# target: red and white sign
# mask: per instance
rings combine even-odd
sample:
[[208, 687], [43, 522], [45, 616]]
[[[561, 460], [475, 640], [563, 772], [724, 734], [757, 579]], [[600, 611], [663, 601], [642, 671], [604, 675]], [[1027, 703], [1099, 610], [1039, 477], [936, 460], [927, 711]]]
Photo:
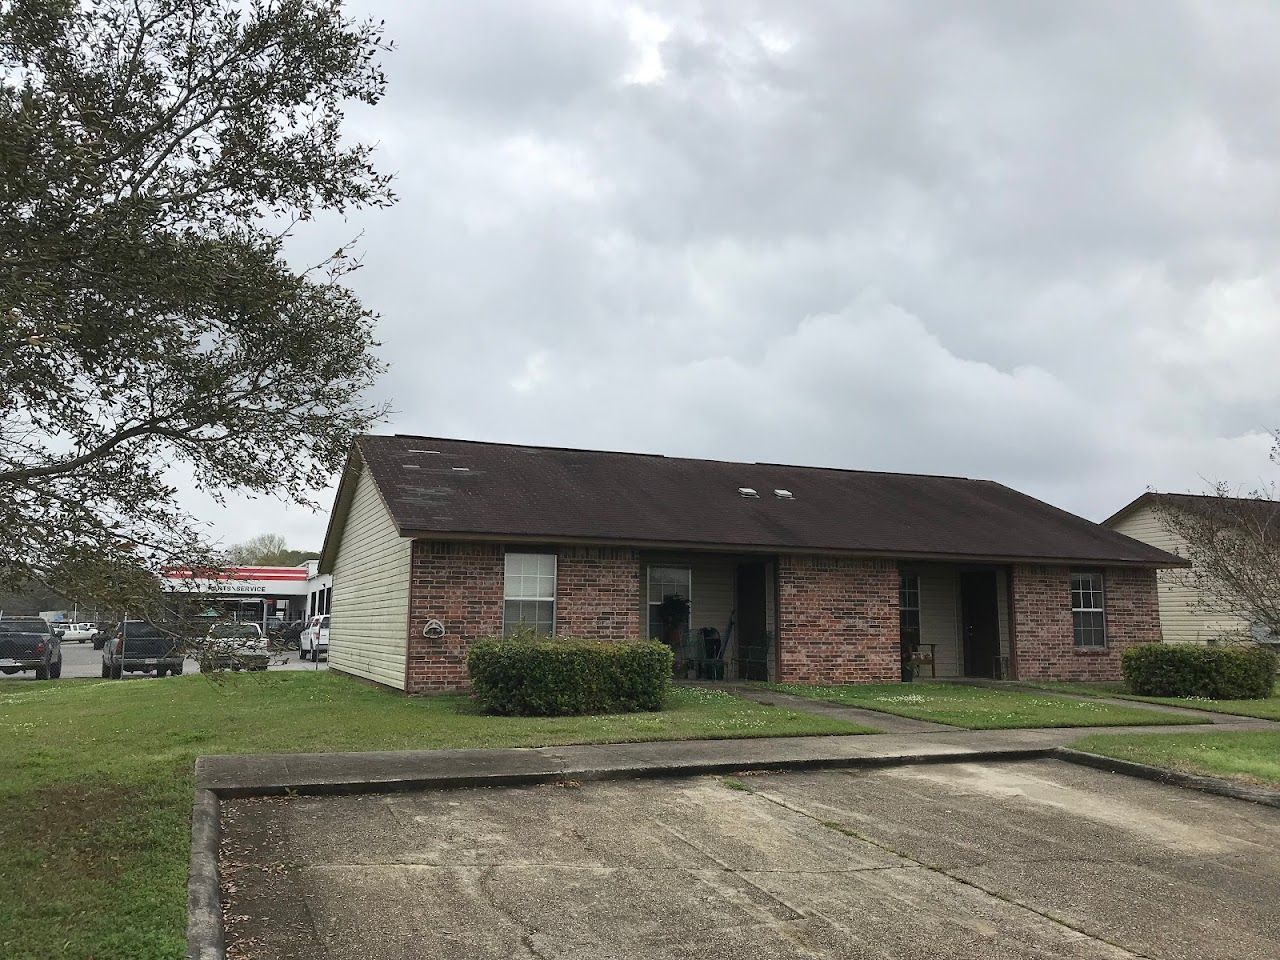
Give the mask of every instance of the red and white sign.
[[280, 596], [305, 596], [308, 592], [308, 572], [306, 567], [238, 566], [215, 571], [174, 568], [165, 571], [165, 588], [171, 591], [187, 591], [218, 594], [246, 594]]

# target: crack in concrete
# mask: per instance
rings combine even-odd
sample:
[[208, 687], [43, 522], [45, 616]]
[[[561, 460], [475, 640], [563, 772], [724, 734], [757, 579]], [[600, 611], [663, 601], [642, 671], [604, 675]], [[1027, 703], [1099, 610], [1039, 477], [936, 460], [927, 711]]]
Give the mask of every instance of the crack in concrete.
[[497, 896], [490, 882], [495, 879], [497, 875], [496, 870], [490, 868], [480, 879], [477, 887], [481, 894], [493, 910], [506, 919], [519, 934], [521, 944], [524, 948], [528, 956], [540, 960], [550, 960], [550, 956], [537, 948], [533, 940], [533, 934], [525, 924], [514, 916], [512, 912], [500, 904]]

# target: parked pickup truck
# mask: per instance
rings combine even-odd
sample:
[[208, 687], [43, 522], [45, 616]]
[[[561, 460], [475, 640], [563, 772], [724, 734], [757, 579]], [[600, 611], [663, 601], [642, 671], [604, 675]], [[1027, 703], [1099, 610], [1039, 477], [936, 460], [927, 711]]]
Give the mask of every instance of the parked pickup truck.
[[83, 643], [94, 638], [97, 628], [96, 623], [68, 623], [63, 626], [63, 633], [62, 640], [66, 642], [76, 642]]
[[183, 641], [173, 633], [153, 624], [139, 620], [126, 620], [117, 624], [115, 631], [103, 646], [102, 677], [120, 679], [123, 672], [154, 672], [158, 678], [167, 674], [181, 675], [184, 666]]
[[12, 675], [21, 671], [34, 670], [37, 678], [42, 680], [60, 677], [62, 670], [62, 656], [59, 636], [43, 618], [23, 618], [0, 619], [0, 672]]

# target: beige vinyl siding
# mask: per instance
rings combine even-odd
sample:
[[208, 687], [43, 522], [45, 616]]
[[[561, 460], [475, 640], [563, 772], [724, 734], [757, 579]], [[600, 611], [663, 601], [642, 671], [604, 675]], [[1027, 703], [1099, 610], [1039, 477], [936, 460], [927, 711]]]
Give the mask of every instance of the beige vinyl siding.
[[[766, 627], [769, 632], [770, 644], [767, 664], [768, 676], [768, 681], [777, 681], [777, 645], [778, 639], [777, 626], [777, 599], [776, 595], [777, 585], [777, 569], [774, 561], [768, 561], [765, 566], [765, 599]], [[736, 657], [736, 650], [730, 652]]]
[[[964, 668], [959, 581], [960, 567], [923, 564], [904, 571], [920, 576], [921, 642], [936, 644], [934, 652], [937, 677], [963, 677]], [[999, 642], [1002, 656], [1009, 655], [1009, 618], [1006, 573], [1003, 569], [995, 570]], [[927, 667], [921, 679], [929, 679]]]
[[[934, 652], [937, 677], [959, 677], [963, 672], [960, 645], [958, 576], [952, 568], [923, 566], [911, 571], [919, 576], [920, 600], [921, 642], [936, 644]], [[926, 667], [921, 679], [926, 679], [930, 676]]]
[[362, 469], [334, 561], [329, 658], [330, 668], [403, 689], [405, 680], [411, 540], [401, 538], [377, 491], [368, 468]]
[[654, 566], [685, 567], [691, 570], [690, 628], [694, 636], [702, 627], [715, 627], [723, 638], [734, 603], [735, 583], [735, 564], [733, 560], [719, 557], [684, 556], [646, 557], [641, 570], [642, 581], [640, 590], [642, 631], [648, 632], [648, 568]]
[[[996, 572], [997, 585], [996, 589], [997, 599], [998, 628], [1000, 651], [1001, 656], [1007, 659], [1010, 655], [1009, 611], [1008, 580], [1006, 571], [1002, 569]], [[1064, 598], [1064, 603], [1068, 602], [1068, 598]]]
[[[1199, 602], [1199, 593], [1185, 582], [1185, 570], [1158, 570], [1158, 590], [1162, 635], [1165, 642], [1206, 642], [1223, 633], [1244, 629], [1248, 626], [1243, 620], [1214, 613]], [[1172, 553], [1183, 553], [1184, 542], [1162, 523], [1153, 506], [1146, 502], [1131, 513], [1110, 525], [1116, 531]]]

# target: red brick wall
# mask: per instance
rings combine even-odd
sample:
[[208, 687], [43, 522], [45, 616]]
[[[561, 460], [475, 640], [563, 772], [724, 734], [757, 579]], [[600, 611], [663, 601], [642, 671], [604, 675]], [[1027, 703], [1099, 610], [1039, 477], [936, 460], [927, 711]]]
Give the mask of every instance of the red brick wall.
[[901, 679], [898, 600], [899, 572], [893, 561], [845, 559], [803, 555], [781, 555], [778, 561], [778, 678], [779, 682], [811, 683], [893, 682]]
[[641, 633], [640, 614], [641, 571], [638, 550], [623, 548], [561, 548], [557, 565], [556, 632], [561, 635], [603, 639], [638, 639]]
[[1016, 566], [1013, 570], [1013, 613], [1018, 679], [1039, 679], [1097, 681], [1121, 679], [1120, 660], [1123, 649], [1136, 644], [1160, 642], [1161, 638], [1155, 570], [1146, 569], [1108, 568], [1104, 574], [1107, 647], [1102, 649], [1076, 649], [1073, 640], [1069, 567]]
[[[502, 545], [419, 541], [414, 542], [412, 551], [409, 632], [405, 691], [410, 693], [459, 689], [468, 683], [465, 663], [466, 651], [473, 640], [500, 634], [502, 629], [504, 572], [504, 551]], [[438, 619], [444, 626], [444, 638], [430, 639], [423, 637], [424, 625], [431, 619]]]
[[[469, 684], [465, 662], [467, 649], [476, 639], [500, 635], [503, 625], [504, 551], [503, 545], [421, 541], [415, 541], [412, 554], [409, 635], [407, 650], [406, 692], [457, 690]], [[606, 639], [638, 638], [640, 634], [640, 562], [635, 549], [560, 549], [557, 567], [556, 634]], [[438, 619], [444, 627], [444, 638], [434, 639], [423, 637], [423, 628], [430, 619]]]

